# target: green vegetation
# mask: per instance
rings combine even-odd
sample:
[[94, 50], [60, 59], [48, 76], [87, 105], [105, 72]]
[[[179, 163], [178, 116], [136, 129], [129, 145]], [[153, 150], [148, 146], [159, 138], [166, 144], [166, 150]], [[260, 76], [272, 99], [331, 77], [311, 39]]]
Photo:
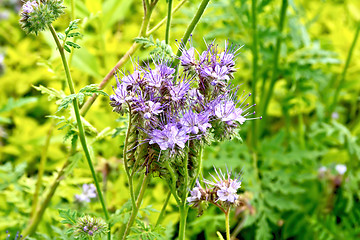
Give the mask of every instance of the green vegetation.
[[[119, 239], [121, 234], [130, 239], [186, 239], [225, 239], [228, 233], [224, 223], [230, 223], [231, 239], [360, 239], [360, 70], [360, 45], [358, 37], [360, 29], [360, 2], [349, 0], [255, 0], [173, 1], [93, 0], [64, 0], [65, 13], [43, 31], [28, 35], [21, 29], [19, 12], [22, 2], [13, 0], [3, 0], [0, 4], [0, 238], [14, 239], [17, 232], [24, 234], [30, 239], [74, 239], [73, 232], [81, 232], [88, 219], [101, 225], [102, 239]], [[256, 103], [256, 116], [264, 116], [261, 120], [246, 121], [240, 131], [241, 138], [196, 148], [187, 147], [188, 153], [198, 157], [200, 179], [211, 179], [214, 167], [243, 173], [239, 197], [240, 204], [227, 215], [213, 205], [200, 210], [188, 208], [184, 201], [186, 194], [176, 197], [175, 187], [164, 180], [166, 174], [149, 178], [143, 166], [137, 166], [131, 134], [139, 130], [127, 121], [133, 116], [113, 114], [109, 98], [117, 84], [113, 74], [133, 70], [132, 62], [150, 61], [157, 54], [163, 54], [167, 60], [181, 55], [178, 47], [181, 38], [202, 51], [214, 40], [223, 49], [225, 41], [243, 46], [237, 56], [233, 86], [239, 86], [239, 95], [244, 90], [252, 93], [249, 103]], [[83, 184], [93, 184], [103, 193], [86, 201], [78, 201], [83, 190]], [[186, 184], [179, 187], [194, 186], [195, 180], [186, 172]], [[173, 169], [167, 164], [162, 170]], [[174, 172], [168, 171], [172, 180]], [[143, 1], [147, 10], [144, 15]]]

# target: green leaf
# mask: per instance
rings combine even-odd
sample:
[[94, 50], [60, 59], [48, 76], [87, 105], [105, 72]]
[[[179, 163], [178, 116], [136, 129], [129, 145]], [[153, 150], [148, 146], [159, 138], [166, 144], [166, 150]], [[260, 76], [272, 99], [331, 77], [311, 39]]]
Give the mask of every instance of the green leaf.
[[58, 209], [58, 210], [60, 217], [64, 219], [64, 220], [61, 221], [61, 223], [66, 224], [75, 225], [77, 220], [77, 211], [75, 210], [73, 211], [69, 209]]
[[65, 35], [61, 33], [57, 33], [58, 38], [61, 40], [65, 40]]
[[40, 85], [38, 86], [34, 86], [32, 87], [39, 91], [43, 94], [47, 94], [49, 95], [48, 100], [50, 101], [54, 99], [59, 99], [65, 97], [65, 95], [63, 91], [60, 91], [53, 88], [48, 88], [44, 86]]
[[76, 19], [74, 20], [69, 23], [69, 27], [65, 30], [65, 34], [67, 37], [69, 33], [73, 30], [78, 29], [78, 23], [80, 20], [81, 19]]
[[263, 215], [257, 225], [256, 234], [256, 240], [264, 240], [273, 239], [273, 237], [271, 233], [271, 230], [265, 216]]
[[70, 33], [68, 34], [68, 38], [75, 37], [82, 37], [82, 34], [78, 32], [73, 32], [75, 33]]
[[10, 111], [13, 109], [24, 106], [24, 105], [35, 102], [39, 99], [35, 97], [25, 97], [17, 100], [14, 100], [14, 98], [9, 98], [7, 103], [0, 108], [0, 113]]
[[64, 45], [64, 50], [65, 50], [70, 53], [71, 53], [71, 52], [70, 48], [66, 45]]
[[73, 101], [77, 96], [76, 94], [72, 94], [68, 96], [67, 96], [64, 98], [62, 100], [57, 110], [57, 112], [61, 111], [63, 109], [67, 109], [70, 103], [71, 104]]
[[75, 43], [70, 41], [66, 41], [66, 45], [70, 46], [77, 49], [81, 48], [81, 46]]
[[82, 159], [82, 155], [83, 156], [81, 152], [79, 152], [75, 154], [70, 157], [69, 156], [69, 160], [70, 164], [66, 167], [65, 172], [66, 175], [70, 174], [77, 165], [80, 160]]

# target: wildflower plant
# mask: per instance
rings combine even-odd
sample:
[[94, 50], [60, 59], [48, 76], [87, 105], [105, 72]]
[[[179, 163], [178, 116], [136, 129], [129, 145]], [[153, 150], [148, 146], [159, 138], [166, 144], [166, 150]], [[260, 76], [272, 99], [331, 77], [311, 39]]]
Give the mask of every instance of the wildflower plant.
[[235, 176], [237, 177], [232, 177], [232, 173], [228, 169], [225, 174], [221, 170], [214, 167], [215, 172], [216, 176], [211, 175], [214, 181], [202, 180], [206, 187], [202, 187], [198, 179], [196, 182], [196, 186], [190, 190], [190, 195], [187, 199], [188, 204], [193, 207], [198, 209], [199, 216], [201, 215], [205, 208], [210, 204], [216, 205], [226, 216], [226, 239], [230, 239], [230, 233], [229, 218], [231, 207], [237, 207], [240, 203], [239, 195], [237, 193], [241, 186], [241, 175]]
[[[255, 117], [254, 104], [249, 103], [250, 94], [244, 90], [238, 95], [239, 88], [230, 84], [236, 70], [235, 61], [242, 46], [226, 43], [224, 50], [214, 42], [207, 44], [205, 50], [201, 52], [193, 47], [190, 36], [210, 0], [203, 0], [178, 46], [177, 54], [173, 53], [169, 43], [169, 29], [171, 17], [171, 1], [169, 1], [169, 12], [165, 42], [140, 36], [134, 43], [156, 48], [147, 62], [133, 61], [133, 72], [126, 72], [115, 68], [107, 76], [115, 75], [116, 82], [109, 100], [114, 112], [128, 115], [128, 123], [123, 150], [123, 161], [129, 184], [131, 211], [130, 215], [117, 233], [117, 239], [127, 239], [137, 219], [142, 200], [151, 178], [158, 176], [166, 181], [179, 209], [180, 216], [179, 239], [185, 240], [186, 221], [190, 202], [194, 207], [205, 201], [217, 205], [227, 216], [227, 227], [230, 207], [237, 204], [237, 192], [241, 184], [240, 179], [232, 179], [229, 172], [225, 175], [217, 172], [218, 178], [214, 178], [214, 182], [206, 182], [207, 187], [203, 189], [197, 180], [202, 170], [202, 153], [204, 146], [216, 142], [240, 137], [239, 129], [246, 121], [261, 118]], [[78, 217], [77, 213], [69, 210], [60, 210], [60, 216], [66, 219], [61, 222], [72, 225], [71, 231], [78, 238], [85, 239], [107, 234], [107, 238], [111, 240], [111, 228], [115, 221], [111, 217], [94, 168], [93, 161], [85, 135], [85, 126], [91, 126], [83, 117], [98, 95], [108, 96], [102, 89], [103, 83], [99, 87], [92, 85], [86, 86], [76, 93], [69, 66], [66, 52], [74, 54], [74, 49], [80, 48], [74, 38], [83, 36], [78, 31], [78, 20], [71, 21], [63, 34], [56, 32], [52, 24], [65, 11], [61, 0], [35, 0], [24, 3], [21, 14], [21, 26], [28, 33], [36, 33], [49, 29], [61, 57], [70, 94], [66, 96], [63, 92], [41, 86], [35, 88], [56, 98], [59, 105], [57, 115], [67, 109], [70, 113], [70, 117], [60, 116], [51, 116], [64, 124], [60, 129], [69, 128], [65, 138], [72, 137], [72, 150], [76, 152], [76, 141], [79, 139], [95, 184], [83, 185], [83, 193], [75, 196], [76, 201], [87, 202], [98, 196], [106, 221], [84, 215]], [[46, 207], [37, 206], [37, 197], [35, 202], [33, 214], [30, 225], [24, 232], [25, 237], [34, 233]], [[151, 14], [157, 3], [156, 0], [144, 1], [144, 21], [139, 34], [146, 34]], [[67, 161], [50, 193], [54, 193], [57, 186], [68, 166], [71, 170], [75, 165]], [[150, 230], [156, 236], [161, 220], [155, 226], [149, 228], [142, 224], [141, 234]], [[137, 191], [134, 187], [134, 182], [142, 182]], [[41, 173], [37, 185], [41, 186]], [[106, 76], [104, 85], [111, 78]], [[53, 195], [48, 195], [47, 204]], [[159, 215], [164, 214], [165, 207]], [[90, 98], [84, 103], [86, 97]], [[166, 204], [170, 197], [169, 193]]]
[[[238, 131], [240, 126], [249, 120], [257, 119], [262, 117], [254, 117], [253, 104], [246, 103], [251, 94], [244, 91], [238, 98], [238, 88], [231, 86], [230, 82], [236, 69], [235, 62], [240, 47], [234, 44], [226, 44], [222, 51], [215, 43], [208, 44], [206, 50], [200, 53], [191, 45], [188, 49], [186, 42], [181, 42], [179, 46], [181, 54], [179, 58], [179, 65], [174, 65], [174, 61], [170, 61], [159, 56], [154, 56], [152, 63], [144, 63], [144, 67], [138, 62], [134, 62], [134, 71], [129, 73], [119, 72], [115, 75], [117, 84], [113, 89], [114, 93], [110, 97], [110, 104], [115, 112], [129, 115], [129, 124], [124, 147], [124, 162], [130, 183], [135, 173], [144, 169], [146, 176], [157, 175], [166, 180], [179, 206], [181, 216], [185, 219], [180, 224], [180, 232], [184, 231], [187, 211], [187, 199], [195, 199], [200, 196], [201, 191], [207, 192], [198, 185], [192, 190], [190, 198], [188, 198], [188, 189], [193, 187], [199, 174], [201, 163], [201, 153], [204, 145], [227, 139], [240, 138]], [[231, 204], [235, 204], [237, 196], [236, 192], [240, 185], [240, 180], [225, 179], [223, 174], [217, 174], [220, 180], [212, 184], [218, 189], [215, 203], [226, 212]], [[136, 207], [134, 200], [132, 205]]]

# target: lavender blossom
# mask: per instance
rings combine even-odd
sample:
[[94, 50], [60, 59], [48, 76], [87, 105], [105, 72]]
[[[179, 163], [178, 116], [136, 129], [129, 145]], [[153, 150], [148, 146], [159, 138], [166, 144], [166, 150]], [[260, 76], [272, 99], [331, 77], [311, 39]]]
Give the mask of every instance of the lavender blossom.
[[161, 150], [165, 150], [170, 149], [174, 150], [176, 146], [182, 149], [185, 147], [185, 143], [189, 140], [189, 135], [188, 137], [187, 132], [182, 129], [179, 129], [176, 124], [170, 123], [169, 123], [161, 130], [156, 129], [149, 133], [150, 139], [149, 143], [152, 144], [156, 143], [159, 145]]
[[234, 204], [238, 197], [237, 192], [237, 191], [241, 186], [240, 174], [238, 178], [232, 179], [231, 176], [231, 172], [227, 171], [226, 175], [222, 173], [223, 172], [219, 169], [218, 171], [215, 167], [214, 169], [216, 173], [217, 177], [212, 176], [214, 181], [213, 182], [206, 180], [204, 180], [204, 182], [212, 186], [216, 187], [217, 191], [216, 192], [218, 198], [217, 201], [220, 201], [229, 204]]
[[94, 185], [95, 184], [83, 184], [82, 188], [83, 192], [80, 194], [76, 194], [75, 197], [76, 201], [81, 202], [90, 202], [92, 198], [96, 198], [97, 196], [96, 189]]
[[23, 13], [29, 14], [33, 12], [34, 10], [34, 8], [38, 7], [38, 4], [36, 0], [32, 1], [29, 1], [24, 4], [22, 8]]

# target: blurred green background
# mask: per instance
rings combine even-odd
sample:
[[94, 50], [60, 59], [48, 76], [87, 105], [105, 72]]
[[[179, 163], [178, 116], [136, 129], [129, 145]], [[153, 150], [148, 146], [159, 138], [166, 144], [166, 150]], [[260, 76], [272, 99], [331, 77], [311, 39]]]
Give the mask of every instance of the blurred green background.
[[[215, 41], [222, 48], [226, 40], [243, 46], [238, 56], [234, 85], [241, 85], [239, 89], [254, 92], [257, 115], [263, 115], [265, 119], [246, 122], [241, 132], [244, 143], [236, 140], [212, 145], [205, 149], [203, 168], [204, 177], [215, 166], [243, 172], [242, 197], [247, 204], [234, 210], [231, 219], [231, 229], [237, 239], [360, 239], [360, 141], [357, 136], [360, 132], [360, 46], [354, 42], [360, 28], [360, 1], [354, 0], [252, 0], [213, 0], [193, 33], [192, 43], [200, 51], [206, 48], [205, 42]], [[28, 223], [40, 160], [47, 138], [51, 136], [40, 196], [44, 196], [69, 155], [70, 141], [64, 141], [65, 131], [57, 129], [49, 115], [55, 115], [57, 107], [55, 100], [32, 87], [41, 85], [61, 90], [68, 94], [61, 62], [49, 32], [26, 36], [19, 26], [19, 12], [21, 2], [14, 0], [2, 0], [0, 4], [0, 238], [4, 240], [6, 229], [13, 235], [25, 228]], [[78, 89], [92, 83], [99, 83], [133, 43], [139, 31], [143, 13], [141, 0], [75, 0], [76, 8], [72, 14], [69, 0], [64, 0], [68, 12], [53, 24], [58, 31], [64, 31], [73, 15], [81, 19], [80, 30], [85, 36], [76, 42], [82, 46], [71, 57], [71, 70]], [[129, 199], [125, 174], [121, 160], [125, 124], [124, 119], [113, 113], [107, 97], [100, 96], [86, 116], [90, 128], [88, 138], [98, 174], [103, 180], [109, 209], [113, 213]], [[101, 205], [96, 201], [82, 206], [74, 202], [74, 195], [81, 193], [81, 184], [93, 182], [85, 161], [79, 157], [59, 186], [38, 228], [36, 239], [68, 239], [61, 237], [67, 229], [61, 224], [57, 209], [68, 208], [101, 216]], [[190, 210], [187, 235], [189, 239], [217, 239], [216, 231], [224, 232], [224, 216], [215, 207], [211, 207], [198, 219], [196, 210]], [[181, 39], [200, 2], [189, 1], [173, 15], [170, 44], [175, 53], [177, 49], [175, 39]], [[168, 190], [162, 179], [154, 178], [142, 204], [160, 211]], [[175, 201], [171, 198], [163, 224], [166, 228], [165, 239], [171, 239], [176, 236], [178, 217]], [[152, 17], [151, 26], [155, 26], [166, 14], [166, 1], [160, 1]], [[152, 49], [141, 48], [132, 55], [133, 60], [145, 60]], [[147, 215], [145, 210], [142, 217], [153, 224], [157, 218], [157, 211]], [[153, 33], [155, 39], [164, 40], [165, 26]], [[348, 168], [345, 174], [336, 170], [340, 163]], [[114, 78], [104, 90], [111, 95]], [[274, 84], [272, 95], [267, 97], [272, 80]], [[126, 71], [132, 69], [131, 60], [125, 66]], [[118, 218], [125, 219], [118, 211]], [[281, 8], [285, 14], [281, 18]]]

